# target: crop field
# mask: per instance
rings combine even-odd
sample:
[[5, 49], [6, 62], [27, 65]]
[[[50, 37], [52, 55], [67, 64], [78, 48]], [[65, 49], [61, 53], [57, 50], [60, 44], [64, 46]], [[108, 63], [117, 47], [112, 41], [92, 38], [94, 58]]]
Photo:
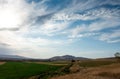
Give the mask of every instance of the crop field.
[[89, 68], [85, 69], [83, 69], [79, 72], [70, 74], [63, 75], [65, 76], [61, 76], [50, 78], [53, 79], [120, 79], [120, 64], [118, 63], [114, 63], [116, 64], [107, 65], [96, 67]]
[[115, 63], [117, 63], [116, 60], [111, 60], [111, 61], [106, 59], [104, 60], [93, 60], [83, 61], [78, 64], [82, 67], [97, 67], [105, 65], [109, 65]]
[[4, 64], [6, 62], [0, 62], [0, 65]]
[[17, 62], [8, 62], [2, 65], [0, 65], [0, 79], [26, 79], [31, 76], [38, 75], [42, 75], [40, 76], [41, 78], [39, 79], [43, 78], [41, 79], [44, 79], [53, 74], [54, 74], [54, 72], [58, 70], [63, 66], [57, 66], [51, 65], [41, 64], [31, 63]]
[[[58, 66], [64, 66], [69, 64], [72, 63], [70, 61], [53, 61], [53, 62], [34, 62], [34, 63], [37, 63], [38, 64], [56, 65], [57, 66], [58, 65]], [[33, 62], [32, 63], [33, 63]]]
[[[110, 60], [106, 59], [102, 60], [97, 60], [96, 59], [92, 60], [80, 61], [75, 62], [65, 61], [49, 62], [1, 62], [0, 69], [0, 79], [52, 79], [50, 78], [55, 79], [79, 79], [81, 76], [81, 79], [93, 79], [91, 78], [96, 79], [94, 76], [94, 74], [96, 78], [97, 76], [97, 79], [107, 79], [107, 78], [100, 78], [104, 76], [105, 77], [111, 76], [111, 74], [113, 75], [112, 78], [115, 79], [119, 79], [120, 77], [120, 76], [118, 76], [120, 73], [119, 71], [115, 71], [118, 70], [120, 70], [119, 65], [120, 67], [120, 64], [114, 60]], [[76, 71], [76, 69], [79, 69], [79, 71], [73, 73], [73, 72], [70, 71]], [[89, 78], [85, 77], [87, 76], [91, 76]], [[109, 77], [108, 79], [111, 79]], [[73, 70], [70, 70], [71, 69]], [[58, 77], [55, 77], [56, 76]]]
[[72, 73], [61, 76], [59, 76], [51, 78], [52, 79], [120, 79], [120, 63], [115, 60], [111, 60], [106, 59], [102, 60], [95, 60], [81, 61], [76, 63], [76, 61], [73, 65], [73, 68], [72, 66], [69, 68], [73, 70], [71, 71], [76, 71], [78, 69], [80, 70], [78, 71], [73, 73], [73, 72]]

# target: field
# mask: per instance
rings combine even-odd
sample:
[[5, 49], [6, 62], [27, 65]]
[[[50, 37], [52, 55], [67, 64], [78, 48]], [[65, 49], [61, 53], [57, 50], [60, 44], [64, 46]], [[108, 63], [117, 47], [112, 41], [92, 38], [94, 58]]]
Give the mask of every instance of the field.
[[98, 59], [95, 60], [83, 61], [79, 63], [81, 67], [97, 67], [105, 65], [109, 65], [114, 63], [118, 63], [117, 62], [115, 59], [109, 60], [111, 59], [106, 59], [102, 60], [104, 59], [96, 60]]
[[54, 77], [50, 79], [120, 79], [120, 64], [110, 64], [112, 65], [107, 65], [99, 67], [95, 67], [84, 69], [76, 73], [73, 73], [62, 76]]
[[53, 74], [54, 74], [54, 72], [58, 70], [63, 66], [57, 66], [42, 64], [31, 63], [17, 62], [8, 62], [2, 65], [0, 65], [0, 79], [26, 79], [31, 76], [37, 75], [41, 75], [39, 76], [44, 79], [48, 77], [46, 76], [49, 76]]
[[[76, 69], [79, 69], [79, 71], [72, 73], [74, 72], [61, 76], [59, 76], [51, 78], [52, 79], [120, 79], [120, 63], [113, 59], [112, 60], [106, 59], [102, 60], [92, 60], [79, 62], [77, 63], [78, 64], [74, 63], [72, 68], [73, 70], [71, 71], [76, 71]], [[79, 66], [81, 67], [77, 68], [79, 64]]]
[[49, 62], [1, 62], [0, 69], [0, 79], [120, 79], [120, 63], [118, 62], [114, 59], [97, 59], [93, 60], [79, 61], [74, 62], [66, 61]]
[[[65, 66], [65, 65], [68, 65], [70, 63], [70, 61], [53, 61], [53, 62], [34, 62], [34, 63], [37, 63], [38, 64], [56, 65], [56, 66], [58, 65], [58, 66], [62, 66], [62, 65]], [[32, 63], [33, 63], [33, 62]]]
[[0, 62], [0, 65], [4, 64], [6, 62]]

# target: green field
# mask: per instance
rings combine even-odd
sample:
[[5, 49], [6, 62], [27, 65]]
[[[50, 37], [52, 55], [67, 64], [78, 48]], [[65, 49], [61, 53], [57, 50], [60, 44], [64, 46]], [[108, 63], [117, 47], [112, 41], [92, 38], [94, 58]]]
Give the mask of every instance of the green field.
[[8, 62], [2, 65], [0, 65], [0, 79], [26, 79], [31, 76], [37, 75], [41, 75], [41, 78], [39, 79], [43, 78], [42, 79], [48, 78], [47, 77], [52, 75], [56, 73], [54, 72], [62, 68], [62, 66], [49, 65], [43, 64], [30, 63], [18, 62]]

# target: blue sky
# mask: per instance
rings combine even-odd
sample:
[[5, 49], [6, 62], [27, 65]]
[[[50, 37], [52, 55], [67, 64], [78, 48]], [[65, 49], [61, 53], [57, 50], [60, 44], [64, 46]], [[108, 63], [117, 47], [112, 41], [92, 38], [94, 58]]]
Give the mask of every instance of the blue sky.
[[66, 54], [83, 57], [94, 58], [109, 57], [114, 56], [114, 53], [120, 51], [120, 0], [67, 0], [15, 0], [0, 0], [0, 54], [6, 54], [17, 55], [36, 58], [47, 58], [58, 55], [66, 55]]

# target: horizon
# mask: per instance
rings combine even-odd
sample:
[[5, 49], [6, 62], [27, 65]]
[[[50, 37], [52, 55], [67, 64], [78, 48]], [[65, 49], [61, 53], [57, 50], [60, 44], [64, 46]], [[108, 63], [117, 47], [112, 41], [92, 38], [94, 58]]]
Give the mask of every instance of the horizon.
[[[55, 57], [68, 56], [78, 57], [91, 59], [98, 59], [107, 58], [111, 58], [116, 57], [114, 55], [109, 57], [105, 57], [93, 58], [84, 57], [80, 56], [68, 55], [69, 54], [61, 55], [57, 55], [47, 58], [49, 57], [45, 58], [43, 58], [37, 57], [39, 58], [29, 57], [17, 55], [13, 55], [9, 54], [5, 55], [6, 54], [0, 54], [0, 55], [4, 56], [15, 56], [28, 58], [33, 59], [49, 59]], [[11, 57], [11, 58], [12, 58], [13, 57]]]
[[15, 0], [0, 0], [0, 55], [4, 54], [5, 55], [15, 55], [33, 58], [48, 58], [56, 56], [69, 55], [79, 57], [94, 58], [98, 58], [113, 57], [116, 52], [120, 52], [120, 0], [104, 0], [106, 1], [98, 0]]

